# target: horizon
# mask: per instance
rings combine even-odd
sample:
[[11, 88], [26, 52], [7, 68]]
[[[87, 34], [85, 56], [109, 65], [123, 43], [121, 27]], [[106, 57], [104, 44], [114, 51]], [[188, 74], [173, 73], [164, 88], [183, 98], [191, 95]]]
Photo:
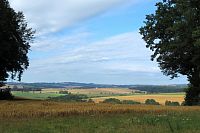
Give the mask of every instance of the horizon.
[[[30, 67], [23, 73], [22, 82], [61, 82], [70, 81], [87, 83], [108, 84], [188, 84], [186, 77], [182, 76], [173, 80], [163, 75], [156, 62], [150, 61], [151, 51], [147, 49], [144, 42], [138, 32], [140, 27], [144, 25], [145, 15], [150, 14], [155, 12], [155, 3], [161, 0], [152, 0], [148, 1], [142, 0], [110, 0], [112, 1], [101, 0], [94, 1], [88, 0], [84, 1], [77, 0], [73, 1], [59, 0], [61, 1], [46, 0], [40, 1], [28, 0], [10, 0], [11, 7], [18, 11], [23, 11], [29, 26], [36, 30], [36, 38], [35, 42], [31, 44], [31, 50], [29, 54], [30, 62]], [[34, 5], [30, 4], [34, 2]]]
[[70, 81], [68, 82], [6, 82], [6, 84], [10, 84], [8, 83], [15, 84], [24, 84], [22, 83], [29, 84], [44, 84], [42, 83], [47, 84], [45, 83], [50, 84], [58, 84], [67, 83], [71, 83], [86, 84], [101, 85], [110, 85], [125, 86], [141, 86], [139, 85], [144, 86], [166, 86], [181, 85], [189, 85], [187, 84], [182, 83], [184, 84], [107, 84], [101, 83], [103, 84], [99, 83], [85, 82], [76, 82]]

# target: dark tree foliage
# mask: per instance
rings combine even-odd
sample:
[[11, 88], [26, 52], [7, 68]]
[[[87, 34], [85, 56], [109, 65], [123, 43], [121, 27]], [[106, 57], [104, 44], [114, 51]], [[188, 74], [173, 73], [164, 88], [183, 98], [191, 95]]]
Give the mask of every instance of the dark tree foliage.
[[0, 89], [0, 100], [12, 100], [13, 98], [13, 97], [11, 93], [10, 88], [6, 88], [4, 89]]
[[68, 94], [63, 96], [55, 97], [49, 97], [49, 100], [55, 101], [59, 101], [74, 102], [86, 102], [87, 100], [85, 99], [88, 99], [87, 95], [78, 94], [80, 95], [70, 94], [71, 93]]
[[167, 101], [165, 102], [165, 106], [180, 106], [180, 103], [179, 102]]
[[119, 99], [113, 98], [108, 98], [110, 99], [106, 99], [102, 102], [105, 103], [117, 104], [121, 104], [121, 101]]
[[145, 99], [145, 104], [150, 105], [160, 105], [158, 101], [157, 103], [154, 99], [147, 99], [146, 101]]
[[144, 39], [147, 44], [146, 47], [153, 51], [152, 60], [156, 59], [159, 64], [160, 68], [165, 75], [170, 76], [173, 80], [173, 78], [178, 77], [178, 74], [186, 75], [190, 84], [190, 86], [186, 93], [185, 101], [187, 105], [196, 105], [200, 103], [200, 0], [163, 0], [163, 2], [159, 2], [156, 4], [157, 8], [156, 13], [152, 14], [146, 16], [145, 26], [140, 28], [140, 32]]
[[8, 0], [0, 0], [0, 86], [2, 86], [4, 81], [5, 81], [9, 78], [13, 79], [17, 78], [20, 81], [23, 73], [25, 69], [29, 66], [29, 62], [28, 57], [27, 55], [30, 48], [30, 47], [29, 43], [33, 40], [34, 31], [32, 31], [32, 29], [27, 27], [27, 23], [22, 12], [15, 12], [10, 6]]

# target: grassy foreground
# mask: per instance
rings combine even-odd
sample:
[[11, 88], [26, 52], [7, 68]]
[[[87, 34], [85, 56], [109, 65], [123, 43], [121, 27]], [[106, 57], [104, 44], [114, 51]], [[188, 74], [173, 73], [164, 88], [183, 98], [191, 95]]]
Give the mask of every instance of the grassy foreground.
[[200, 133], [200, 128], [199, 124], [200, 118], [199, 111], [200, 113], [200, 107], [177, 107], [157, 106], [135, 105], [118, 105], [104, 104], [82, 103], [63, 103], [43, 101], [28, 101], [0, 101], [0, 132], [3, 133], [66, 133], [106, 133], [118, 132], [116, 133], [133, 133], [131, 132], [140, 133], [171, 133], [175, 132], [182, 133]]

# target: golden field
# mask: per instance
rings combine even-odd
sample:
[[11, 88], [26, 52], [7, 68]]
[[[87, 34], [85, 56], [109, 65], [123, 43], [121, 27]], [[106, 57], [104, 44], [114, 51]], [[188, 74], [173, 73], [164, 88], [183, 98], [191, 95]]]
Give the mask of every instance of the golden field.
[[109, 94], [129, 94], [134, 93], [134, 90], [132, 90], [124, 88], [97, 88], [95, 89], [69, 89], [68, 91], [72, 93], [73, 94], [98, 94], [102, 93]]
[[57, 92], [65, 90], [73, 94], [86, 94], [84, 95], [93, 94], [131, 94], [135, 92], [135, 90], [133, 90], [126, 88], [101, 88], [85, 89], [63, 89], [47, 88], [49, 89], [44, 89], [43, 88], [42, 93], [59, 93]]
[[107, 104], [99, 103], [101, 104], [89, 103], [72, 103], [56, 102], [48, 101], [25, 100], [21, 101], [0, 101], [0, 119], [25, 118], [35, 118], [52, 117], [76, 115], [84, 115], [103, 114], [107, 114], [112, 113], [117, 114], [117, 113], [121, 114], [126, 113], [158, 113], [177, 112], [185, 112], [196, 111], [200, 111], [200, 107], [186, 107], [182, 106], [178, 107], [160, 106], [138, 105], [129, 105]]
[[137, 101], [143, 103], [144, 103], [146, 99], [154, 99], [158, 102], [163, 105], [164, 105], [166, 100], [171, 101], [182, 103], [184, 100], [184, 93], [176, 93], [178, 94], [174, 93], [170, 94], [171, 93], [164, 93], [162, 94], [147, 94], [141, 95], [143, 94], [139, 95], [123, 96], [113, 96], [105, 97], [93, 98], [93, 100], [97, 103], [104, 101], [106, 99], [111, 98], [115, 98], [121, 100], [130, 100]]

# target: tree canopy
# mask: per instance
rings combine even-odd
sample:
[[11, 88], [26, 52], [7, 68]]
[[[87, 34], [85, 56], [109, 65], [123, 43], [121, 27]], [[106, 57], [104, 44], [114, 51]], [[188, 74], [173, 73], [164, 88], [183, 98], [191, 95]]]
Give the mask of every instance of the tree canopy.
[[1, 0], [0, 3], [0, 86], [2, 86], [4, 81], [5, 81], [9, 78], [13, 79], [18, 78], [16, 79], [21, 80], [21, 77], [24, 71], [29, 65], [29, 60], [27, 55], [29, 51], [30, 47], [29, 43], [33, 40], [34, 36], [34, 31], [30, 28], [28, 28], [27, 23], [24, 16], [22, 12], [15, 12], [10, 6], [8, 0]]
[[151, 57], [152, 60], [156, 59], [159, 64], [160, 68], [164, 74], [173, 78], [178, 77], [179, 74], [186, 75], [190, 84], [190, 86], [187, 92], [185, 100], [187, 105], [193, 105], [200, 104], [200, 0], [163, 0], [163, 2], [156, 3], [157, 9], [154, 14], [147, 15], [146, 17], [145, 26], [140, 28], [140, 33], [143, 37], [144, 41], [147, 43], [146, 47], [153, 51], [153, 55]]

